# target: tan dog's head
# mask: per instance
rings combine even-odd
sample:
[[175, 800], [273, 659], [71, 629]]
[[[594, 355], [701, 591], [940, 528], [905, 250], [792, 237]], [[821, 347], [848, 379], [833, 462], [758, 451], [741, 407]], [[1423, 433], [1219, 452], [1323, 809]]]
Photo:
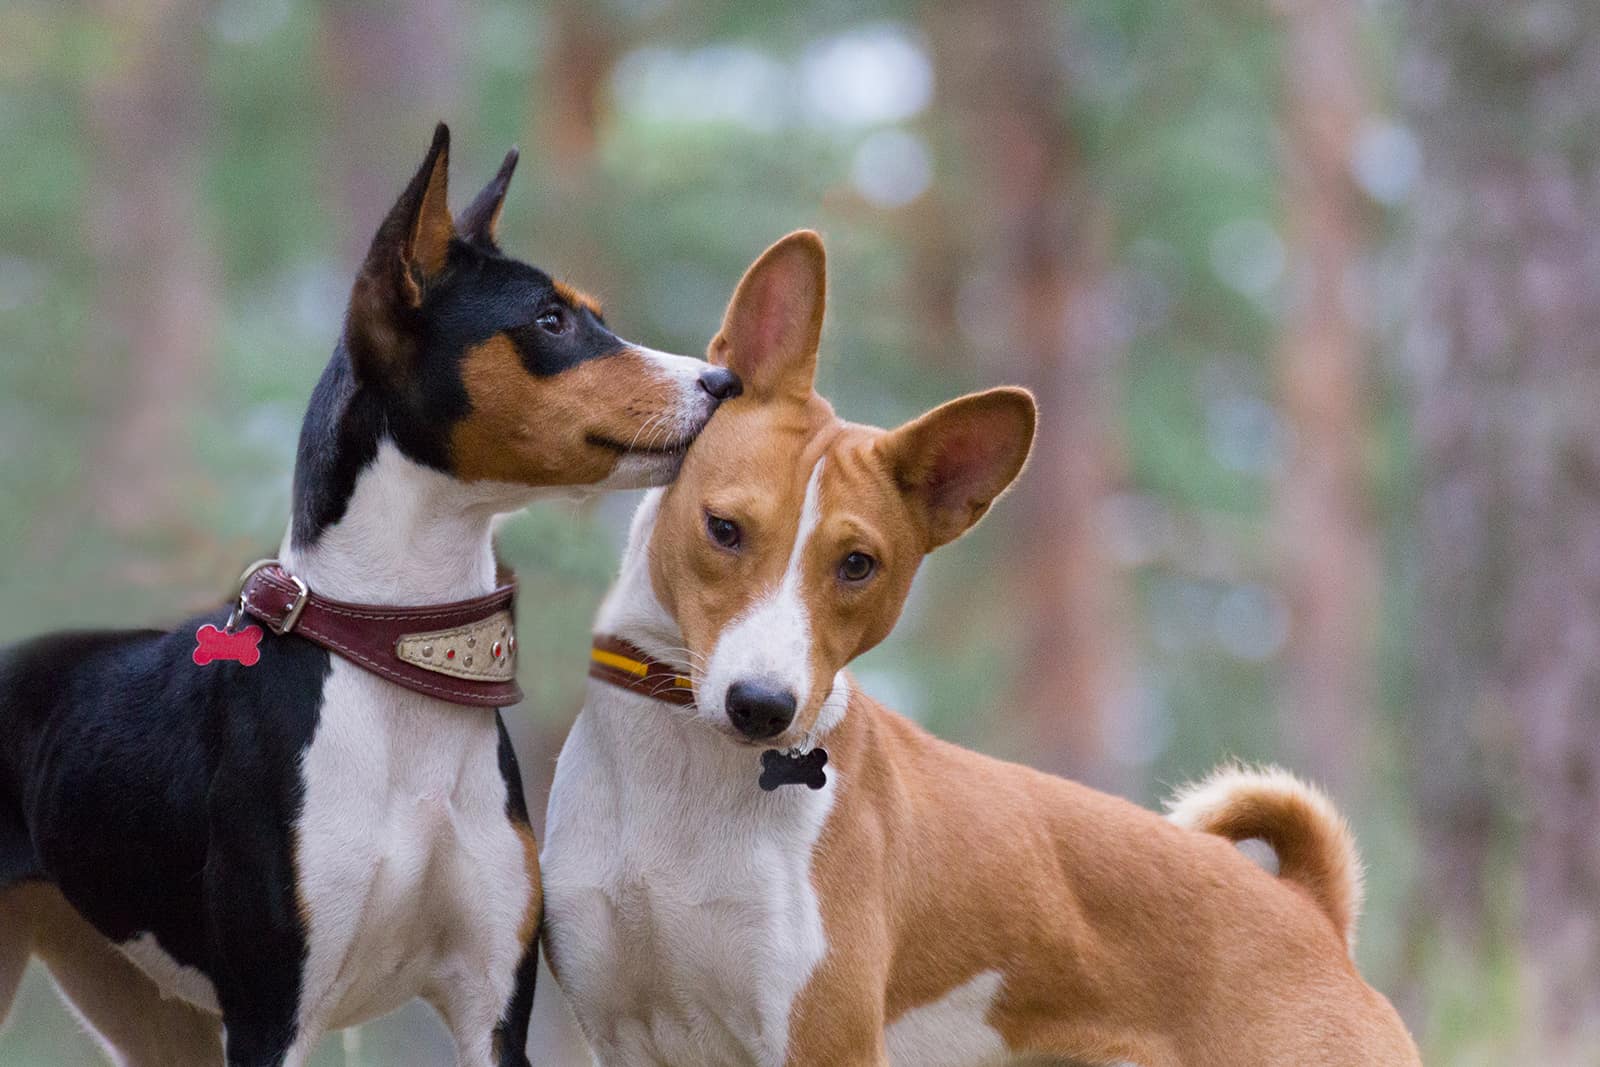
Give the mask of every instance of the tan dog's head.
[[775, 243], [744, 275], [708, 359], [740, 375], [744, 394], [726, 403], [690, 450], [678, 479], [660, 498], [648, 547], [652, 591], [682, 631], [699, 714], [742, 740], [797, 745], [808, 733], [829, 727], [823, 706], [839, 670], [891, 632], [923, 556], [971, 528], [1022, 469], [1033, 440], [1036, 407], [1029, 392], [1014, 388], [994, 389], [952, 401], [891, 432], [841, 421], [813, 386], [824, 306], [825, 262], [820, 238], [804, 230]]

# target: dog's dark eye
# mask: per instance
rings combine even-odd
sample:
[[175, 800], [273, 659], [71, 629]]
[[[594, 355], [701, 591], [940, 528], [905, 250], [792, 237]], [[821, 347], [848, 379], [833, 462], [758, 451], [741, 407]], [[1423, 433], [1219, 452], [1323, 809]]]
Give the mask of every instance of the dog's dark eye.
[[707, 512], [706, 525], [708, 534], [715, 543], [723, 548], [736, 549], [740, 543], [741, 533], [739, 526], [731, 520]]
[[534, 321], [539, 328], [553, 335], [557, 335], [565, 332], [569, 324], [569, 318], [562, 308], [551, 308], [540, 313]]
[[839, 569], [839, 576], [844, 582], [858, 583], [866, 580], [876, 571], [877, 561], [871, 556], [861, 552], [852, 552], [842, 559]]

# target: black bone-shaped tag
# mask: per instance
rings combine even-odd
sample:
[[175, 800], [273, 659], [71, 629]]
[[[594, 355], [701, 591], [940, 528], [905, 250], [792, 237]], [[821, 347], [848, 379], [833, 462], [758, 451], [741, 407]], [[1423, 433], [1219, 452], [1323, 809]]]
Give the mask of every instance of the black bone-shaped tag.
[[822, 789], [828, 780], [824, 769], [828, 761], [826, 749], [819, 747], [801, 755], [774, 749], [767, 750], [762, 753], [762, 771], [758, 783], [761, 789], [770, 792], [785, 784], [803, 784], [814, 790]]

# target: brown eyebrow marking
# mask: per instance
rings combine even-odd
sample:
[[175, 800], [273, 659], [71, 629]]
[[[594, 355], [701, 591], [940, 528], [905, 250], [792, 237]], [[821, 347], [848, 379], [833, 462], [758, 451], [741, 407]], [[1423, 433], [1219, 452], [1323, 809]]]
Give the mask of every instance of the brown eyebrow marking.
[[600, 301], [591, 295], [562, 281], [554, 281], [553, 286], [558, 295], [569, 304], [586, 309], [599, 317], [603, 314]]

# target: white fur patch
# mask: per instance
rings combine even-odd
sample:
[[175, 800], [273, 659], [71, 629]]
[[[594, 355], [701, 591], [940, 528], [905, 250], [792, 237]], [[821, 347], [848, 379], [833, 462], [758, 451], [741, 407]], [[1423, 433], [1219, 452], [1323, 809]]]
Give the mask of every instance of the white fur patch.
[[812, 638], [802, 587], [805, 549], [820, 520], [820, 483], [825, 461], [820, 458], [810, 473], [798, 526], [785, 572], [778, 587], [756, 601], [718, 636], [697, 694], [701, 714], [719, 722], [726, 715], [725, 701], [728, 688], [739, 681], [762, 681], [794, 692], [797, 708], [806, 708], [812, 691], [811, 666]]
[[[666, 381], [676, 394], [676, 403], [672, 409], [647, 421], [634, 441], [623, 442], [631, 447], [651, 448], [682, 440], [698, 432], [714, 410], [716, 402], [698, 383], [709, 367], [704, 361], [634, 345], [633, 352]], [[640, 452], [622, 456], [608, 477], [594, 488], [601, 491], [642, 488], [661, 485], [675, 477], [681, 463], [681, 455], [665, 455]]]
[[495, 569], [491, 534], [494, 515], [529, 504], [536, 494], [530, 488], [490, 482], [466, 483], [408, 459], [391, 440], [382, 441], [371, 464], [360, 474], [340, 521], [324, 530], [314, 546], [296, 553], [287, 534], [280, 558], [319, 595], [348, 601], [408, 605], [436, 603], [488, 593], [494, 587]]
[[147, 975], [153, 980], [164, 996], [178, 998], [209, 1012], [220, 1014], [221, 1010], [214, 985], [206, 975], [196, 968], [180, 964], [161, 947], [153, 934], [147, 932], [131, 940], [118, 945], [119, 949]]
[[405, 691], [336, 657], [324, 689], [321, 721], [304, 759], [305, 803], [296, 831], [301, 900], [309, 918], [300, 1023], [306, 1036], [372, 1019], [421, 994], [441, 1009], [459, 1041], [482, 1042], [485, 1055], [495, 1022], [509, 1000], [522, 948], [518, 935], [530, 895], [522, 842], [505, 816], [506, 790], [498, 766], [498, 736], [492, 716]]
[[596, 681], [558, 761], [548, 814], [543, 858], [547, 930], [554, 968], [600, 1061], [609, 1064], [690, 1063], [707, 1067], [780, 1067], [785, 1061], [792, 1004], [827, 951], [819, 905], [810, 877], [811, 856], [833, 804], [837, 775], [820, 791], [790, 787], [767, 794], [758, 788], [759, 748], [735, 743], [672, 706]]
[[886, 1029], [886, 1038], [890, 1063], [895, 1067], [985, 1067], [1006, 1062], [1011, 1056], [1002, 1037], [986, 1020], [1003, 984], [1001, 972], [992, 970], [981, 972], [963, 984], [951, 990], [938, 1000], [906, 1011]]

